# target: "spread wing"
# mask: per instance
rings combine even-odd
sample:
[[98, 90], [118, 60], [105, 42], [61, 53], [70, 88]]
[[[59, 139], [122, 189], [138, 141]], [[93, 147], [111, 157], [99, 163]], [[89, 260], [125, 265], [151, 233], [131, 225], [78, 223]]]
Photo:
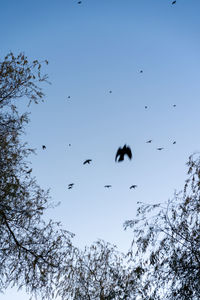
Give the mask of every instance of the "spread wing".
[[120, 147], [117, 151], [115, 158], [115, 161], [117, 161], [117, 157], [118, 157], [119, 155], [120, 157], [123, 152], [122, 148]]
[[126, 153], [130, 160], [132, 157], [132, 152], [130, 148], [131, 147], [126, 147], [125, 153]]

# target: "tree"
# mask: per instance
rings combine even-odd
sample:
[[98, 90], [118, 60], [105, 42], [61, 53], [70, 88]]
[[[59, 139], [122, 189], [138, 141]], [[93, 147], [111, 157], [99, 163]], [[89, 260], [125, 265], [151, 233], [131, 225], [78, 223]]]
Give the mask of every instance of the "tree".
[[83, 300], [117, 300], [136, 299], [135, 296], [137, 292], [137, 277], [131, 267], [127, 265], [127, 261], [124, 254], [118, 252], [115, 245], [113, 246], [103, 241], [99, 240], [91, 245], [90, 247], [86, 247], [84, 251], [81, 251], [77, 249], [71, 273], [64, 274], [61, 285], [59, 286], [58, 293], [63, 299]]
[[16, 285], [20, 288], [25, 287], [28, 292], [34, 295], [40, 294], [42, 298], [53, 296], [54, 287], [54, 283], [58, 278], [63, 266], [67, 267], [70, 260], [73, 255], [73, 249], [71, 241], [73, 234], [61, 229], [59, 223], [56, 223], [51, 220], [47, 223], [44, 222], [42, 215], [49, 206], [49, 191], [45, 191], [37, 184], [36, 179], [31, 175], [32, 170], [28, 161], [29, 154], [35, 151], [28, 148], [27, 144], [22, 142], [20, 139], [23, 133], [25, 124], [29, 121], [27, 113], [20, 114], [13, 102], [17, 99], [25, 97], [29, 99], [29, 104], [33, 102], [37, 103], [42, 100], [44, 95], [38, 84], [47, 81], [47, 76], [41, 76], [41, 63], [36, 60], [30, 63], [24, 54], [20, 54], [16, 57], [10, 52], [0, 64], [0, 291], [2, 291], [7, 287]]
[[144, 270], [143, 276], [143, 289], [144, 295], [143, 299], [161, 299], [161, 298], [173, 300], [200, 299], [200, 204], [200, 158], [191, 155], [187, 164], [188, 168], [188, 177], [185, 183], [183, 191], [179, 193], [175, 193], [173, 199], [164, 204], [159, 203], [155, 205], [141, 204], [137, 212], [137, 218], [133, 220], [127, 221], [124, 223], [125, 228], [133, 228], [134, 238], [132, 245], [136, 248], [135, 255], [139, 258], [138, 266]]

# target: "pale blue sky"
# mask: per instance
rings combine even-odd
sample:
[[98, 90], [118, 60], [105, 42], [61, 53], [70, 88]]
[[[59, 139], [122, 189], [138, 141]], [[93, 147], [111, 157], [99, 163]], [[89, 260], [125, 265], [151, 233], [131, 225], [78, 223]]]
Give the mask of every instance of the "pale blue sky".
[[[164, 201], [173, 196], [174, 189], [181, 190], [186, 176], [186, 162], [190, 154], [200, 150], [200, 120], [199, 116], [200, 106], [200, 17], [200, 0], [179, 0], [172, 6], [169, 0], [83, 0], [81, 6], [74, 0], [44, 1], [1, 1], [0, 16], [0, 51], [1, 59], [11, 50], [16, 54], [22, 50], [31, 59], [49, 59], [49, 64], [45, 69], [52, 84], [44, 86], [46, 97], [45, 103], [31, 106], [31, 121], [27, 128], [26, 138], [31, 146], [37, 149], [37, 156], [32, 157], [33, 173], [42, 187], [50, 188], [53, 200], [61, 202], [60, 206], [48, 212], [47, 216], [62, 222], [64, 227], [76, 234], [74, 241], [77, 246], [83, 247], [100, 238], [115, 244], [123, 251], [128, 250], [131, 242], [131, 232], [124, 232], [122, 226], [124, 221], [135, 216], [138, 201], [153, 202]], [[117, 164], [114, 160], [117, 149], [126, 143], [131, 146], [134, 159]], [[27, 295], [8, 290], [0, 299], [5, 300], [29, 300]], [[83, 165], [83, 161], [88, 158], [92, 159], [91, 165]], [[72, 182], [76, 183], [72, 190], [68, 190], [67, 185]], [[139, 185], [135, 191], [128, 188], [133, 184]], [[112, 184], [112, 189], [104, 189], [105, 184]], [[44, 151], [41, 149], [42, 143], [48, 148]], [[154, 140], [151, 144], [145, 144], [148, 139]], [[157, 151], [156, 147], [164, 147], [163, 151]], [[175, 139], [176, 145], [172, 144]]]

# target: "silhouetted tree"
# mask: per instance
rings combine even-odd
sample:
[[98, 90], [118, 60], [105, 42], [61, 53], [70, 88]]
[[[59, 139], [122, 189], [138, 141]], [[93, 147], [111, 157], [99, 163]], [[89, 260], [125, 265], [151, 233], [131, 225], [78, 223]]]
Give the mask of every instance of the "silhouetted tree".
[[18, 98], [26, 97], [31, 101], [37, 103], [42, 100], [44, 95], [38, 84], [47, 80], [47, 76], [40, 76], [41, 63], [36, 60], [30, 64], [24, 54], [20, 54], [16, 57], [10, 52], [0, 64], [0, 292], [9, 286], [25, 287], [27, 291], [33, 295], [39, 293], [41, 297], [50, 296], [53, 291], [54, 287], [53, 283], [56, 281], [63, 266], [67, 269], [69, 257], [71, 260], [72, 248], [71, 240], [72, 234], [61, 229], [59, 223], [55, 223], [51, 220], [45, 223], [42, 217], [43, 213], [49, 205], [49, 192], [44, 190], [37, 184], [36, 180], [32, 175], [32, 170], [27, 159], [30, 153], [35, 152], [28, 148], [26, 143], [22, 143], [21, 138], [25, 124], [29, 121], [27, 113], [20, 114], [13, 102]]
[[200, 158], [197, 158], [193, 155], [189, 157], [188, 166], [188, 177], [185, 183], [183, 191], [175, 194], [173, 199], [164, 204], [149, 205], [147, 204], [141, 204], [137, 211], [137, 217], [136, 219], [125, 222], [125, 228], [133, 228], [134, 237], [132, 254], [138, 258], [138, 265], [144, 272], [142, 277], [143, 287], [143, 299], [155, 299], [186, 300], [191, 299], [193, 300], [200, 299]]
[[123, 254], [117, 251], [116, 246], [111, 245], [103, 241], [99, 240], [83, 251], [77, 250], [75, 259], [74, 259], [71, 273], [67, 272], [63, 277], [63, 281], [59, 288], [58, 294], [64, 299], [83, 300], [114, 300], [136, 299], [135, 295], [138, 293], [137, 288], [137, 276], [135, 276], [135, 270], [131, 267], [127, 265], [127, 260]]

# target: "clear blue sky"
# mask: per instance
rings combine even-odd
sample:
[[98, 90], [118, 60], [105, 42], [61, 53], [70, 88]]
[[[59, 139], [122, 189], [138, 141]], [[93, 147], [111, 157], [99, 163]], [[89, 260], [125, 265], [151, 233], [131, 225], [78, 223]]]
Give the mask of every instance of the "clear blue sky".
[[[80, 6], [73, 0], [46, 1], [5, 0], [0, 3], [0, 53], [1, 59], [11, 50], [16, 54], [22, 51], [31, 59], [49, 59], [49, 64], [45, 69], [52, 84], [44, 86], [46, 97], [45, 103], [30, 107], [31, 121], [27, 128], [27, 134], [25, 138], [33, 148], [37, 148], [37, 156], [31, 157], [33, 173], [42, 187], [51, 189], [52, 200], [62, 203], [56, 209], [50, 210], [46, 216], [62, 222], [64, 227], [76, 234], [74, 242], [77, 246], [83, 247], [100, 238], [115, 244], [123, 251], [127, 251], [131, 242], [131, 232], [124, 232], [122, 225], [125, 220], [135, 217], [138, 201], [156, 203], [172, 197], [175, 189], [179, 190], [183, 187], [187, 169], [185, 165], [189, 155], [196, 151], [200, 151], [200, 115], [200, 16], [200, 0], [179, 0], [172, 6], [170, 0], [83, 0]], [[126, 160], [118, 165], [114, 160], [117, 149], [125, 143], [131, 146], [133, 157], [132, 161]], [[5, 300], [28, 300], [28, 295], [9, 289], [0, 299]], [[83, 165], [83, 161], [88, 158], [92, 159], [91, 165]], [[72, 189], [68, 191], [67, 187], [70, 182], [76, 183]], [[134, 190], [128, 189], [133, 183], [139, 186]], [[105, 184], [112, 184], [112, 189], [104, 189]], [[40, 148], [44, 144], [48, 148], [44, 151]], [[145, 142], [150, 139], [154, 140], [150, 145]], [[165, 147], [162, 151], [155, 150], [158, 147]]]

